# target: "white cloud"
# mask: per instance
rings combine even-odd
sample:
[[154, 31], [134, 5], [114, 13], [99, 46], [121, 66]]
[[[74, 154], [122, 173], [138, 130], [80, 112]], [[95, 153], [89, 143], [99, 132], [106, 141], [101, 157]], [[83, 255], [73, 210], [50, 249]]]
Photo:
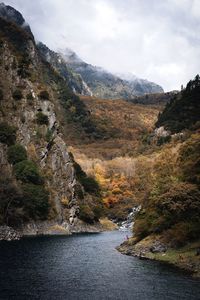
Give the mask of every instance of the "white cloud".
[[25, 18], [30, 24], [36, 39], [41, 40], [53, 49], [68, 47], [76, 51], [78, 55], [88, 62], [105, 68], [114, 72], [132, 72], [138, 76], [161, 84], [165, 90], [178, 89], [183, 84], [200, 72], [200, 40], [199, 36], [200, 28], [200, 0], [194, 0], [118, 0], [37, 0], [33, 1], [29, 0], [7, 0], [5, 4], [10, 4], [22, 12]]

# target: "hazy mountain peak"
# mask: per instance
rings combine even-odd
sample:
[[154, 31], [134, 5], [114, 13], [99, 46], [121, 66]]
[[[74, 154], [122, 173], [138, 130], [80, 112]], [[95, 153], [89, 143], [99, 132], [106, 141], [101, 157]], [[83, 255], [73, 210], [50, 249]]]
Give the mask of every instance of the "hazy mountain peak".
[[66, 48], [67, 49], [60, 49], [59, 52], [60, 55], [75, 73], [80, 74], [84, 81], [90, 89], [94, 96], [101, 98], [118, 99], [120, 98], [127, 99], [133, 98], [135, 96], [142, 95], [150, 93], [162, 93], [163, 91], [162, 87], [152, 82], [142, 79], [137, 78], [134, 74], [130, 73], [126, 74], [114, 74], [98, 66], [94, 66], [83, 61], [75, 52], [70, 49]]
[[132, 81], [137, 79], [137, 76], [135, 75], [131, 72], [126, 72], [128, 73], [116, 73], [116, 77], [117, 76], [124, 80], [128, 81]]
[[8, 5], [6, 5], [2, 2], [1, 4], [0, 2], [0, 16], [8, 21], [12, 22], [21, 27], [22, 27], [33, 36], [30, 28], [28, 24], [25, 20], [21, 13], [14, 8]]
[[83, 61], [74, 51], [69, 48], [64, 48], [66, 49], [58, 49], [58, 51], [57, 51], [66, 62], [67, 63], [83, 63]]

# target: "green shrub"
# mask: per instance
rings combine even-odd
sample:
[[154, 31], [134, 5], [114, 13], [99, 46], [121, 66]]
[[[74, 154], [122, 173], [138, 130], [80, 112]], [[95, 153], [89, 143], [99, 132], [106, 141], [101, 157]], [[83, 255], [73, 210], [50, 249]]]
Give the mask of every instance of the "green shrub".
[[43, 184], [43, 179], [40, 174], [36, 164], [34, 162], [27, 160], [25, 160], [15, 164], [14, 167], [15, 174], [17, 179], [22, 181], [23, 182], [28, 183], [39, 184], [37, 185]]
[[32, 184], [26, 184], [22, 186], [23, 192], [23, 200], [24, 208], [27, 214], [30, 218], [37, 219], [46, 219], [48, 215], [49, 209], [50, 206], [48, 201], [49, 197], [49, 194], [47, 190], [42, 186], [40, 186]]
[[92, 224], [92, 222], [93, 224], [95, 220], [95, 216], [94, 213], [90, 207], [86, 204], [82, 204], [81, 206], [80, 204], [80, 209], [79, 218], [85, 222], [88, 223]]
[[200, 134], [193, 134], [190, 139], [186, 140], [188, 141], [182, 145], [180, 149], [179, 161], [179, 165], [182, 179], [189, 182], [200, 185], [200, 154], [199, 156], [200, 150]]
[[2, 101], [4, 97], [2, 89], [0, 89], [0, 101]]
[[8, 159], [9, 163], [15, 164], [27, 159], [27, 154], [26, 150], [22, 145], [16, 144], [11, 146], [8, 149], [7, 156], [8, 154]]
[[43, 100], [49, 100], [49, 93], [45, 90], [41, 91], [39, 94], [39, 98]]
[[23, 206], [22, 201], [22, 194], [20, 188], [13, 182], [12, 178], [9, 177], [5, 170], [0, 175], [0, 224], [15, 225], [17, 225], [22, 219], [23, 212], [21, 208]]
[[48, 125], [49, 123], [48, 116], [42, 113], [43, 112], [38, 112], [36, 116], [38, 118], [36, 119], [38, 124], [41, 125]]
[[21, 100], [23, 98], [23, 94], [22, 94], [21, 90], [17, 89], [13, 92], [12, 97], [13, 95], [13, 99], [17, 100]]
[[0, 142], [3, 143], [8, 144], [6, 145], [11, 145], [15, 143], [16, 137], [16, 128], [12, 126], [11, 126], [7, 123], [6, 122], [2, 122], [1, 124], [0, 122]]
[[87, 176], [85, 177], [83, 177], [79, 178], [80, 181], [83, 186], [85, 191], [89, 193], [94, 194], [98, 196], [100, 192], [100, 190], [99, 185], [95, 179], [95, 178]]
[[149, 224], [147, 219], [145, 218], [138, 217], [134, 225], [133, 231], [135, 236], [140, 239], [142, 239], [146, 237], [150, 232], [149, 231]]
[[26, 97], [28, 99], [26, 100], [32, 101], [34, 99], [31, 92], [29, 93], [28, 93]]
[[87, 176], [87, 175], [82, 169], [80, 165], [76, 162], [75, 161], [72, 153], [68, 153], [70, 154], [71, 161], [72, 159], [73, 164], [76, 174], [77, 177], [79, 181], [84, 188], [85, 191], [89, 193], [93, 194], [97, 196], [100, 196], [100, 188], [98, 183], [95, 179], [95, 178]]
[[[174, 231], [178, 236], [178, 232], [180, 233], [183, 227], [180, 228], [177, 224], [184, 222], [186, 223], [190, 222], [190, 234], [195, 235], [194, 230], [195, 226], [191, 227], [192, 223], [195, 224], [199, 223], [200, 207], [200, 192], [196, 185], [185, 183], [177, 183], [171, 186], [170, 186], [168, 190], [155, 198], [155, 197], [148, 199], [147, 206], [143, 210], [139, 212], [136, 218], [134, 226], [134, 232], [136, 237], [143, 238], [148, 235], [154, 233], [161, 233], [171, 228], [175, 228], [178, 229]], [[185, 241], [186, 237], [184, 236], [179, 239]]]
[[[189, 220], [193, 217], [193, 220], [199, 216], [200, 212], [200, 192], [196, 185], [191, 184], [187, 183], [178, 183], [171, 186], [169, 190], [165, 193], [161, 195], [155, 200], [154, 205], [156, 205], [157, 212], [162, 215], [167, 217], [171, 222], [168, 227], [176, 222], [184, 220]], [[170, 215], [170, 219], [168, 215]]]
[[171, 136], [170, 135], [168, 136], [163, 136], [159, 137], [157, 141], [157, 145], [160, 146], [171, 141]]
[[52, 130], [48, 128], [45, 138], [48, 143], [52, 140], [53, 135]]
[[94, 208], [93, 206], [93, 212], [95, 217], [95, 221], [98, 221], [104, 214], [105, 213], [103, 205], [100, 203], [100, 204], [95, 206]]

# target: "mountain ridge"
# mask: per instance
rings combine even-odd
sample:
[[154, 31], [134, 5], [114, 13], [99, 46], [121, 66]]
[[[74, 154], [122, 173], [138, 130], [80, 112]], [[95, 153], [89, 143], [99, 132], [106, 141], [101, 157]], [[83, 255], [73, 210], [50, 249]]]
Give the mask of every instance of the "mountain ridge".
[[141, 79], [136, 77], [131, 80], [124, 79], [119, 76], [112, 73], [99, 66], [94, 66], [90, 64], [83, 61], [75, 52], [67, 48], [63, 50], [59, 49], [59, 53], [61, 54], [63, 58], [72, 70], [81, 75], [83, 79], [87, 84], [95, 97], [104, 99], [108, 98], [109, 99], [127, 99], [132, 98], [135, 96], [143, 95], [149, 93], [162, 93], [164, 92], [163, 88], [156, 84], [147, 80]]
[[[41, 42], [37, 44], [43, 57], [43, 59], [50, 63], [65, 79], [67, 81], [68, 85], [75, 93], [88, 96], [88, 95], [106, 99], [128, 99], [149, 93], [162, 93], [163, 91], [162, 87], [154, 83], [147, 80], [137, 78], [130, 80], [123, 79], [116, 75], [97, 66], [92, 65], [83, 61], [74, 51], [68, 48], [64, 50], [59, 49], [58, 52], [53, 51]], [[7, 20], [12, 22], [19, 26], [24, 28], [33, 37], [30, 27], [26, 22], [22, 14], [10, 6], [0, 3], [0, 16]]]

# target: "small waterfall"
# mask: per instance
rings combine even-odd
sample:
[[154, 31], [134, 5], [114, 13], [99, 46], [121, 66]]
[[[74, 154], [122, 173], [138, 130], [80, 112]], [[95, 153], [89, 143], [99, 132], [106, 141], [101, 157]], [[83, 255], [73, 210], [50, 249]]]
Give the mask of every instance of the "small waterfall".
[[141, 205], [137, 206], [136, 206], [132, 208], [132, 210], [128, 215], [126, 220], [119, 224], [119, 230], [122, 231], [128, 231], [132, 229], [134, 223], [134, 219], [136, 215], [140, 210], [141, 209]]

